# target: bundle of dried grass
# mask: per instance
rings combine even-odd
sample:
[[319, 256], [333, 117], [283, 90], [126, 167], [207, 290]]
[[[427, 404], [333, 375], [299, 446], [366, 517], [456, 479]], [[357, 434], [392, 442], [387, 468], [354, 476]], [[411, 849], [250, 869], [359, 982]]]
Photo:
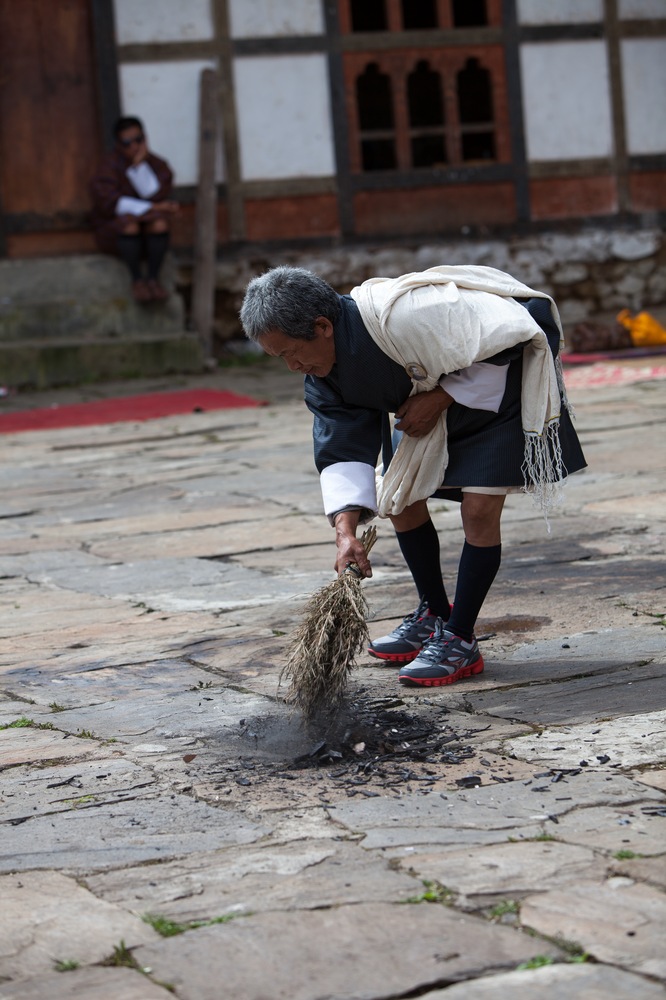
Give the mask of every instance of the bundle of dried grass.
[[[280, 684], [284, 678], [289, 678], [290, 686], [287, 700], [297, 705], [306, 719], [312, 719], [323, 711], [337, 708], [343, 699], [356, 656], [368, 641], [367, 616], [368, 607], [361, 585], [362, 579], [357, 565], [351, 563], [344, 572], [313, 595], [303, 609], [303, 619], [295, 631], [290, 643], [287, 662], [280, 675]], [[364, 532], [361, 541], [368, 554], [376, 539], [376, 528], [372, 526]]]

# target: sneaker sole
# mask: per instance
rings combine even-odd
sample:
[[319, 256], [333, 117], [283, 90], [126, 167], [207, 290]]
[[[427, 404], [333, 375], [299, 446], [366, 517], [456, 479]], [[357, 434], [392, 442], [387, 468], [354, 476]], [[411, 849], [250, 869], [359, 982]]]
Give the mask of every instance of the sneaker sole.
[[415, 659], [419, 654], [420, 650], [414, 650], [413, 652], [398, 654], [384, 653], [368, 648], [367, 653], [374, 657], [395, 663], [399, 663], [403, 664], [408, 663]]
[[482, 673], [484, 670], [484, 663], [482, 657], [474, 663], [470, 665], [462, 667], [452, 674], [438, 678], [434, 677], [424, 678], [419, 678], [408, 675], [399, 675], [398, 679], [400, 683], [409, 686], [438, 687], [451, 684], [463, 678]]

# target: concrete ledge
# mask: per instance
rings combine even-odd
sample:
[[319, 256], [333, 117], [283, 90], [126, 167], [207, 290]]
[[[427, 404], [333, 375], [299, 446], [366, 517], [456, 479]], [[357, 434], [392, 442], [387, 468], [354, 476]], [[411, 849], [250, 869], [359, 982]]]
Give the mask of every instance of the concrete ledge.
[[130, 277], [124, 265], [116, 258], [100, 255], [0, 261], [0, 342], [46, 337], [95, 338], [138, 333], [181, 333], [185, 326], [183, 301], [175, 291], [173, 262], [168, 258], [163, 268], [162, 281], [171, 294], [166, 302], [139, 306], [132, 298]]
[[196, 373], [204, 370], [204, 354], [199, 340], [193, 335], [183, 333], [159, 336], [138, 335], [131, 337], [84, 342], [63, 340], [55, 341], [25, 341], [20, 343], [0, 344], [0, 371], [3, 383], [17, 388], [30, 387], [41, 389], [54, 386], [113, 379], [160, 375], [174, 373]]
[[162, 283], [171, 292], [167, 301], [138, 305], [132, 297], [130, 277], [124, 265], [112, 256], [92, 255], [0, 261], [0, 384], [43, 389], [48, 387], [109, 379], [203, 371], [203, 352], [197, 337], [185, 333], [185, 313], [183, 300], [175, 290], [173, 259], [167, 257], [162, 270]]

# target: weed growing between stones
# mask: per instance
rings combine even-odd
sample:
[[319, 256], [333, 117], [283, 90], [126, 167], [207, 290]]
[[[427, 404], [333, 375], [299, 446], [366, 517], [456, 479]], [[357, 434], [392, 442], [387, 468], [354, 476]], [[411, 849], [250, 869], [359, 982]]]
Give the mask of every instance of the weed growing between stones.
[[[179, 923], [161, 915], [147, 913], [142, 916], [143, 921], [149, 924], [158, 933], [164, 937], [169, 937], [178, 935], [187, 931], [213, 925], [227, 923], [237, 918], [238, 914], [228, 914], [206, 920], [198, 920]], [[248, 916], [250, 913], [244, 913], [243, 916]]]

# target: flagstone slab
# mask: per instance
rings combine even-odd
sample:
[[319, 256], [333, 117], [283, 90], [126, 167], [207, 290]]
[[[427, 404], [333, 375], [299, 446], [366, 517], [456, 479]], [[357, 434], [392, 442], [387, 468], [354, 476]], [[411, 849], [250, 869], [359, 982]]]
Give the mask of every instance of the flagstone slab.
[[639, 857], [619, 859], [612, 859], [608, 869], [616, 874], [626, 876], [640, 882], [645, 882], [659, 889], [666, 891], [666, 853], [652, 857]]
[[666, 492], [655, 491], [641, 496], [634, 495], [603, 500], [598, 500], [592, 503], [587, 504], [584, 510], [594, 513], [618, 515], [624, 518], [641, 519], [666, 519]]
[[96, 744], [87, 739], [72, 738], [71, 733], [60, 731], [42, 730], [32, 727], [0, 729], [0, 769], [11, 767], [21, 764], [34, 763], [61, 758], [68, 759], [87, 756], [96, 748]]
[[[39, 637], [40, 646], [43, 641], [56, 643], [47, 633], [57, 633], [63, 629], [88, 626], [97, 620], [98, 624], [128, 622], [140, 617], [145, 609], [125, 605], [106, 597], [57, 589], [40, 588], [22, 579], [10, 580], [11, 592], [6, 597], [9, 613], [3, 616], [0, 626], [0, 642], [2, 646], [2, 661], [10, 665], [15, 658], [22, 659], [26, 653], [16, 641], [17, 637], [26, 636]], [[60, 649], [67, 649], [67, 641], [60, 640]], [[33, 658], [36, 652], [31, 649]]]
[[[634, 678], [627, 675], [627, 671], [641, 670], [637, 663], [650, 659], [663, 660], [666, 643], [666, 630], [656, 630], [654, 626], [638, 626], [632, 629], [614, 629], [601, 634], [601, 640], [596, 643], [585, 641], [583, 654], [579, 655], [574, 638], [564, 635], [555, 639], [542, 639], [510, 650], [496, 662], [492, 655], [485, 655], [487, 647], [482, 644], [487, 671], [479, 679], [491, 681], [496, 685], [534, 684], [580, 678], [585, 676], [598, 677], [602, 684], [626, 683]], [[514, 693], [517, 698], [528, 692], [518, 690]], [[479, 630], [486, 627], [482, 618]], [[492, 620], [487, 623], [492, 631]]]
[[574, 726], [566, 726], [540, 731], [538, 735], [524, 736], [511, 739], [505, 744], [506, 751], [530, 762], [547, 764], [560, 768], [576, 768], [585, 760], [585, 766], [600, 769], [616, 766], [625, 768], [666, 763], [666, 710], [655, 712], [646, 712]]
[[156, 932], [139, 918], [110, 903], [98, 899], [73, 879], [56, 872], [25, 872], [0, 876], [0, 977], [18, 978], [53, 971], [56, 961], [76, 961], [82, 964], [91, 964], [109, 958], [122, 939], [128, 948], [158, 940]]
[[461, 835], [466, 831], [490, 831], [503, 832], [505, 836], [514, 835], [517, 828], [532, 830], [531, 836], [536, 836], [545, 826], [552, 835], [557, 834], [560, 818], [575, 808], [601, 807], [637, 803], [661, 803], [663, 798], [660, 793], [621, 775], [603, 775], [594, 773], [569, 777], [553, 785], [548, 778], [538, 784], [515, 782], [485, 786], [466, 791], [402, 796], [398, 799], [385, 797], [336, 803], [327, 807], [334, 821], [357, 833], [411, 831], [413, 845], [427, 843], [429, 837], [436, 838], [440, 831], [450, 829]]
[[231, 848], [208, 855], [196, 855], [155, 866], [125, 869], [87, 877], [86, 884], [95, 895], [137, 913], [160, 914], [180, 922], [211, 919], [220, 916], [312, 909], [373, 902], [405, 902], [423, 891], [420, 882], [405, 872], [398, 872], [389, 867], [387, 860], [369, 855], [353, 844], [328, 840], [318, 840], [252, 848]]
[[[195, 530], [172, 527], [161, 536], [168, 541], [168, 548], [173, 558], [226, 556], [259, 549], [270, 550], [332, 541], [330, 525], [323, 517], [314, 518], [300, 514], [277, 518], [202, 526]], [[98, 558], [137, 562], [150, 558], [155, 553], [155, 536], [153, 532], [125, 536], [119, 532], [109, 533], [109, 538], [94, 539], [90, 545], [90, 552]]]
[[164, 859], [193, 852], [216, 849], [224, 844], [247, 844], [255, 842], [268, 834], [271, 827], [249, 819], [236, 810], [222, 807], [215, 808], [182, 794], [147, 789], [124, 797], [116, 795], [80, 803], [68, 810], [51, 814], [37, 814], [19, 825], [3, 824], [0, 845], [0, 871], [9, 871], [52, 868], [78, 872]]
[[[231, 610], [258, 607], [285, 598], [302, 600], [303, 594], [316, 589], [330, 580], [330, 572], [285, 574], [278, 577], [271, 577], [229, 561], [217, 561], [209, 558], [177, 557], [171, 558], [154, 558], [81, 567], [75, 575], [54, 570], [41, 582], [75, 592], [90, 593], [131, 602], [140, 602], [153, 610], [162, 612]], [[150, 548], [154, 554], [154, 541]]]
[[556, 725], [564, 719], [571, 723], [596, 722], [609, 717], [623, 717], [633, 713], [640, 714], [653, 709], [666, 707], [666, 672], [660, 662], [651, 662], [644, 666], [626, 665], [617, 660], [611, 660], [608, 669], [594, 675], [556, 681], [545, 688], [537, 685], [486, 691], [470, 691], [468, 701], [473, 711], [482, 714], [489, 714], [542, 726]]
[[666, 793], [666, 767], [661, 769], [649, 770], [643, 770], [636, 774], [636, 779], [652, 787], [660, 789]]
[[5, 556], [0, 559], [0, 576], [12, 576], [31, 577], [36, 582], [48, 582], [50, 573], [60, 571], [61, 575], [74, 575], [84, 567], [100, 565], [100, 560], [72, 546], [67, 546], [59, 524], [54, 530], [57, 537], [57, 543], [51, 550], [27, 553], [17, 556]]
[[505, 843], [509, 836], [519, 839], [528, 839], [538, 835], [542, 830], [541, 825], [533, 824], [524, 826], [518, 825], [507, 830], [487, 829], [474, 829], [434, 826], [404, 827], [400, 826], [393, 828], [379, 826], [369, 829], [363, 838], [362, 845], [364, 849], [390, 851], [393, 856], [408, 859], [416, 852], [432, 846], [460, 848], [469, 845], [473, 846]]
[[135, 953], [140, 965], [152, 967], [154, 977], [174, 984], [176, 995], [184, 1000], [219, 1000], [220, 983], [224, 983], [225, 994], [241, 1000], [269, 997], [273, 1000], [315, 1000], [323, 995], [347, 1000], [421, 992], [429, 985], [445, 985], [472, 973], [510, 968], [540, 952], [557, 957], [558, 948], [501, 927], [433, 905], [362, 904], [303, 912], [265, 913], [186, 933], [166, 941], [138, 948]]
[[83, 533], [88, 541], [107, 538], [146, 536], [160, 537], [160, 544], [170, 539], [171, 533], [201, 529], [210, 529], [217, 525], [238, 526], [243, 525], [244, 530], [258, 522], [268, 523], [275, 518], [277, 512], [274, 504], [248, 498], [245, 502], [220, 505], [218, 497], [209, 496], [204, 504], [201, 499], [197, 504], [184, 502], [185, 492], [181, 489], [164, 497], [172, 506], [159, 506], [149, 513], [145, 511], [131, 515], [126, 514], [124, 500], [118, 497], [97, 505], [88, 502], [81, 504], [76, 514], [70, 507], [70, 519], [65, 524], [44, 524], [40, 526], [41, 537], [55, 536], [62, 541], [77, 541]]
[[60, 729], [74, 733], [80, 730], [91, 732], [99, 739], [114, 739], [126, 744], [178, 737], [220, 737], [223, 731], [238, 735], [237, 746], [241, 746], [240, 720], [254, 716], [261, 717], [266, 715], [290, 717], [290, 711], [287, 707], [260, 697], [239, 692], [227, 687], [201, 688], [195, 683], [192, 687], [170, 690], [136, 691], [133, 696], [81, 706], [56, 713], [54, 723]]
[[160, 986], [138, 971], [126, 968], [104, 967], [78, 968], [71, 971], [31, 977], [30, 979], [0, 983], [0, 1000], [84, 1000], [173, 1000], [173, 993], [165, 987]]
[[666, 952], [664, 948], [664, 927], [666, 923], [666, 894], [650, 886], [634, 884], [631, 880], [615, 877], [603, 883], [585, 881], [564, 890], [556, 890], [529, 897], [522, 902], [520, 917], [521, 924], [547, 936], [575, 942], [598, 961], [616, 965], [647, 975], [666, 979]]
[[[39, 668], [27, 667], [14, 669], [7, 679], [13, 691], [28, 694], [39, 708], [23, 705], [22, 715], [28, 710], [31, 717], [49, 721], [57, 726], [60, 720], [55, 717], [65, 709], [75, 710], [82, 706], [135, 696], [139, 693], [153, 697], [199, 688], [210, 687], [213, 683], [210, 673], [195, 666], [183, 659], [171, 659], [168, 650], [163, 650], [161, 655], [157, 655], [148, 662], [128, 662], [125, 658], [122, 663], [92, 662], [81, 657], [82, 663], [71, 662], [79, 657], [67, 657], [65, 661], [42, 663]], [[57, 705], [57, 710], [47, 717], [43, 712], [46, 705]], [[0, 702], [0, 724], [5, 710]]]
[[152, 769], [121, 756], [109, 756], [110, 749], [98, 748], [92, 759], [70, 761], [37, 767], [17, 766], [0, 772], [0, 795], [2, 799], [1, 823], [15, 826], [35, 819], [38, 815], [47, 816], [97, 803], [129, 800], [154, 788], [157, 781]]
[[638, 625], [628, 628], [595, 630], [569, 634], [560, 639], [549, 639], [527, 644], [514, 651], [511, 656], [511, 661], [537, 661], [542, 658], [547, 659], [565, 659], [566, 661], [587, 660], [598, 658], [616, 659], [619, 651], [624, 658], [637, 660], [649, 655], [666, 659], [666, 628], [653, 623], [648, 625]]
[[662, 796], [660, 800], [638, 800], [628, 804], [609, 807], [572, 808], [566, 815], [560, 816], [556, 828], [549, 828], [550, 833], [569, 843], [592, 847], [611, 853], [630, 850], [637, 854], [654, 855], [664, 853], [666, 846], [666, 797]]
[[444, 990], [437, 990], [423, 994], [420, 1000], [505, 1000], [509, 997], [516, 1000], [602, 1000], [663, 1000], [664, 990], [660, 984], [617, 968], [591, 964], [574, 965], [555, 964], [537, 969], [515, 971], [458, 983]]
[[456, 907], [476, 909], [491, 905], [501, 899], [518, 899], [526, 894], [575, 884], [584, 878], [604, 878], [607, 868], [605, 860], [586, 848], [550, 841], [546, 842], [514, 842], [463, 849], [451, 849], [422, 853], [412, 853], [407, 859], [401, 859], [401, 868], [407, 868], [423, 880], [437, 882], [456, 893]]

